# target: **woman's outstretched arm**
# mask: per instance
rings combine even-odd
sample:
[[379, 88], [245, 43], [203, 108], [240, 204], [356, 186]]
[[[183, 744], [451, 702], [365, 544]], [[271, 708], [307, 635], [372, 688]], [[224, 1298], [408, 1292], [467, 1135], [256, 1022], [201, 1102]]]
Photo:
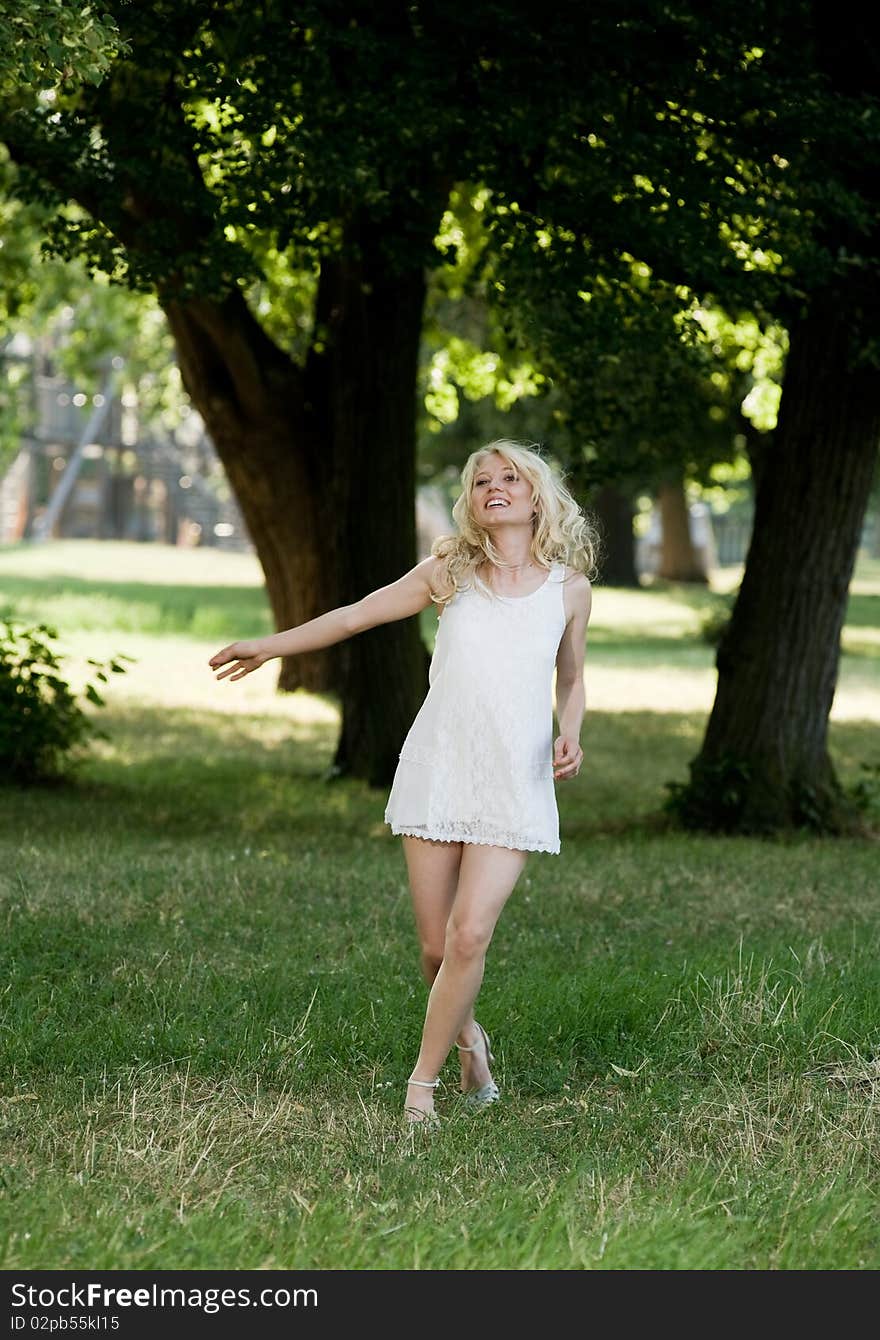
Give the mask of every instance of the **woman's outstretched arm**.
[[235, 642], [217, 652], [210, 658], [209, 665], [214, 671], [226, 666], [215, 678], [240, 679], [271, 659], [300, 654], [328, 647], [375, 626], [409, 617], [427, 607], [432, 601], [431, 582], [439, 559], [432, 556], [422, 561], [396, 581], [372, 592], [353, 604], [336, 608], [298, 626], [263, 638]]

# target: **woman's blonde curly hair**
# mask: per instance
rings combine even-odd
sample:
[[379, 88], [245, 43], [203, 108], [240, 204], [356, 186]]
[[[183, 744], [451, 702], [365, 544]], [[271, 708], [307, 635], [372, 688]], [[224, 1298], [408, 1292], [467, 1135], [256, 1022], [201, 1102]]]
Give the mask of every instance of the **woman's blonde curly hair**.
[[451, 511], [459, 533], [439, 537], [432, 546], [431, 554], [445, 561], [437, 565], [434, 582], [434, 601], [444, 607], [458, 591], [471, 588], [478, 566], [487, 561], [499, 567], [507, 566], [494, 544], [490, 533], [475, 520], [471, 505], [474, 478], [488, 455], [496, 454], [531, 485], [534, 514], [530, 558], [540, 567], [549, 569], [554, 562], [564, 563], [590, 577], [595, 577], [599, 546], [598, 532], [567, 489], [560, 474], [551, 467], [536, 447], [507, 439], [498, 439], [471, 454], [461, 473], [462, 491]]

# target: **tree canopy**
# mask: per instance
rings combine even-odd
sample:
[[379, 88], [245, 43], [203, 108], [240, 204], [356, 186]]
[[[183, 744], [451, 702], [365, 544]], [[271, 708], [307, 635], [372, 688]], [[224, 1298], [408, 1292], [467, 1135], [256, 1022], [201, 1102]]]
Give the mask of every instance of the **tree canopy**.
[[[717, 750], [735, 749], [761, 683], [785, 684], [788, 637], [812, 627], [798, 661], [813, 677], [800, 722], [788, 711], [784, 746], [776, 739], [777, 703], [750, 744], [758, 775], [768, 757], [791, 756], [791, 777], [766, 776], [790, 815], [791, 785], [825, 787], [824, 727], [841, 606], [876, 453], [873, 374], [878, 360], [878, 61], [871, 40], [856, 40], [828, 0], [670, 5], [667, 0], [540, 5], [531, 0], [440, 0], [439, 4], [269, 0], [257, 10], [239, 0], [164, 0], [147, 5], [106, 4], [125, 46], [100, 83], [24, 91], [0, 112], [0, 133], [20, 171], [19, 190], [57, 211], [50, 240], [58, 253], [156, 294], [171, 324], [185, 381], [212, 432], [258, 548], [278, 621], [285, 627], [394, 578], [413, 560], [414, 397], [427, 277], [459, 243], [442, 225], [456, 184], [482, 191], [482, 273], [506, 343], [489, 346], [514, 374], [517, 349], [534, 351], [541, 376], [553, 375], [605, 453], [645, 470], [690, 443], [692, 469], [721, 449], [720, 426], [755, 373], [754, 350], [792, 338], [780, 429], [758, 496], [748, 601], [742, 602], [738, 646], [751, 646], [752, 684], [737, 681], [733, 736], [715, 732]], [[385, 628], [340, 653], [331, 678], [346, 699], [342, 754], [372, 779], [388, 774], [423, 678], [424, 660], [414, 636]], [[498, 388], [503, 381], [464, 334], [445, 356], [458, 380]], [[805, 571], [835, 579], [818, 621], [801, 610]], [[757, 333], [730, 355], [705, 315]], [[290, 683], [328, 684], [321, 657], [290, 670]], [[810, 548], [786, 511], [794, 486], [809, 524]], [[840, 509], [833, 526], [824, 511], [826, 477], [837, 479]], [[816, 404], [813, 367], [823, 347], [824, 399]], [[452, 386], [438, 360], [436, 410]], [[380, 721], [374, 705], [385, 695], [395, 711]], [[386, 518], [379, 543], [369, 518]], [[728, 640], [724, 670], [739, 654]], [[652, 433], [637, 431], [650, 410]]]
[[5, 99], [30, 88], [44, 90], [56, 85], [79, 81], [97, 84], [107, 72], [115, 56], [124, 49], [116, 23], [103, 6], [80, 3], [76, 0], [0, 0], [0, 88]]

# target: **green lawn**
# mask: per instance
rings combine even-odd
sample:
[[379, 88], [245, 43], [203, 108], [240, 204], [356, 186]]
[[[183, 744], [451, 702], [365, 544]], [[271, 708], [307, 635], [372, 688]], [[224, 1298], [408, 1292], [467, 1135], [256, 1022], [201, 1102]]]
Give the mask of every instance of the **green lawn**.
[[[452, 1058], [437, 1103], [446, 1120], [437, 1137], [403, 1131], [398, 1115], [424, 1008], [401, 849], [382, 823], [385, 794], [353, 781], [324, 782], [338, 720], [333, 702], [305, 694], [276, 697], [271, 666], [240, 684], [216, 683], [205, 662], [222, 642], [270, 627], [257, 569], [250, 556], [133, 545], [70, 543], [0, 550], [0, 611], [56, 623], [79, 675], [86, 657], [125, 652], [139, 658], [130, 674], [113, 678], [101, 721], [110, 738], [95, 744], [74, 788], [0, 793], [0, 1029], [0, 1268], [880, 1268], [876, 1202], [880, 1186], [880, 920], [877, 842], [797, 837], [775, 843], [664, 832], [656, 817], [667, 780], [684, 778], [712, 701], [712, 650], [698, 639], [699, 620], [736, 579], [726, 572], [713, 590], [596, 591], [588, 654], [587, 762], [578, 781], [560, 788], [563, 856], [533, 856], [495, 935], [478, 1012], [493, 1038], [504, 1103], [475, 1117], [457, 1106]], [[862, 562], [853, 586], [830, 738], [836, 764], [849, 783], [880, 762], [880, 563]]]

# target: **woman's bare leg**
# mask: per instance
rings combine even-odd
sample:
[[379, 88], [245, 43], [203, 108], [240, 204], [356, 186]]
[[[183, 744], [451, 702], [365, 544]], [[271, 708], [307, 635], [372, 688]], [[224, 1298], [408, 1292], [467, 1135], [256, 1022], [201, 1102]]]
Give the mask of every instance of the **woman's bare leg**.
[[[420, 946], [422, 971], [428, 988], [432, 987], [443, 960], [447, 928], [458, 886], [463, 844], [404, 836], [402, 840], [406, 862], [415, 921]], [[484, 1058], [478, 1053], [464, 1052], [462, 1056], [462, 1088], [475, 1088], [487, 1082], [490, 1077]], [[457, 1039], [463, 1046], [471, 1046], [479, 1037], [471, 1011], [464, 1023]]]
[[[469, 1023], [472, 1028], [473, 1005], [482, 982], [486, 952], [502, 909], [513, 890], [527, 859], [526, 852], [477, 844], [463, 844], [456, 892], [445, 934], [443, 958], [430, 993], [420, 1052], [412, 1076], [427, 1082], [436, 1078], [456, 1038]], [[410, 1084], [407, 1094], [407, 1108], [430, 1114], [433, 1110], [433, 1091]]]
[[413, 909], [421, 952], [421, 966], [428, 988], [432, 986], [443, 957], [446, 929], [457, 889], [463, 844], [435, 841], [405, 835], [402, 840], [407, 867]]

